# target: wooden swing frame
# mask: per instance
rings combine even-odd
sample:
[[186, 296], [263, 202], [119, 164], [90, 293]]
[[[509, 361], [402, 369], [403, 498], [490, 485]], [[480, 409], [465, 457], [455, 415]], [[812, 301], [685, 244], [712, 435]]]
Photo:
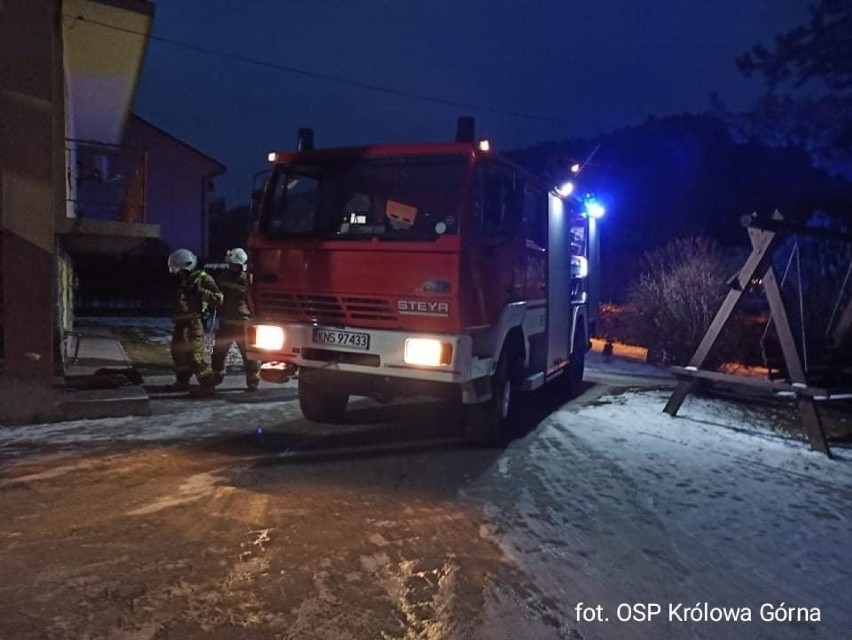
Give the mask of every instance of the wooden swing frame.
[[[752, 251], [740, 271], [728, 281], [729, 291], [687, 366], [670, 368], [679, 381], [663, 411], [675, 417], [686, 397], [694, 391], [699, 380], [745, 386], [794, 396], [811, 448], [832, 457], [816, 402], [852, 398], [852, 392], [830, 390], [809, 385], [783, 300], [780, 287], [772, 263], [772, 254], [786, 234], [793, 233], [852, 240], [848, 235], [786, 223], [777, 211], [769, 220], [761, 220], [756, 216], [746, 216], [742, 222], [748, 229]], [[747, 291], [758, 283], [763, 287], [781, 347], [788, 377], [787, 381], [765, 380], [702, 369], [726, 324]], [[843, 310], [833, 335], [838, 345], [852, 327], [852, 299]]]

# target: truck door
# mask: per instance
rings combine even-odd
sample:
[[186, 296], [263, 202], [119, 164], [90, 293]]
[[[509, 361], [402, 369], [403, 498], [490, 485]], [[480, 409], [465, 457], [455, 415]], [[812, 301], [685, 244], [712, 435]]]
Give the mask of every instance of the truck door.
[[547, 351], [547, 368], [550, 373], [567, 361], [570, 353], [572, 320], [571, 287], [571, 272], [570, 215], [561, 199], [554, 195], [550, 195], [548, 205], [548, 300], [547, 323], [548, 344]]
[[482, 166], [479, 175], [479, 217], [480, 223], [482, 288], [485, 294], [486, 310], [489, 322], [496, 321], [498, 314], [508, 303], [522, 301], [525, 297], [526, 269], [524, 254], [525, 240], [522, 226], [523, 208], [523, 190], [512, 170], [498, 165], [487, 164]]
[[548, 214], [547, 193], [541, 189], [528, 184], [524, 189], [523, 200], [523, 226], [525, 234], [525, 275], [524, 298], [526, 302], [526, 308], [524, 320], [524, 332], [528, 339], [529, 365], [530, 373], [544, 372], [547, 368], [547, 329], [548, 290], [547, 271], [548, 267], [547, 248], [547, 218]]
[[547, 295], [547, 261], [546, 257], [547, 237], [547, 194], [528, 186], [524, 189], [523, 200], [523, 211], [525, 239], [525, 274], [524, 299], [529, 302], [546, 301]]

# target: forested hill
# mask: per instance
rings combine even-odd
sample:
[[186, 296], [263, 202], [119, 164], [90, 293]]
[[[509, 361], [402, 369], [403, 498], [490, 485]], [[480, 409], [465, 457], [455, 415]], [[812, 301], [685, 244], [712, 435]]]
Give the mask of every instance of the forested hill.
[[507, 153], [516, 161], [557, 184], [570, 177], [570, 164], [590, 159], [576, 181], [579, 193], [592, 192], [608, 209], [602, 223], [602, 282], [604, 299], [623, 300], [629, 283], [640, 273], [642, 255], [675, 238], [695, 234], [711, 236], [724, 246], [748, 246], [748, 236], [739, 218], [754, 211], [769, 214], [777, 209], [789, 217], [806, 218], [812, 211], [821, 210], [852, 220], [852, 184], [832, 177], [812, 167], [806, 154], [799, 150], [771, 148], [758, 144], [737, 144], [730, 135], [725, 121], [709, 116], [684, 115], [658, 119], [593, 138], [549, 142]]
[[649, 120], [641, 126], [622, 129], [595, 138], [548, 142], [506, 154], [521, 164], [557, 182], [567, 176], [571, 162], [582, 161], [595, 152], [577, 181], [581, 190], [594, 192], [607, 206], [607, 226], [610, 239], [629, 244], [659, 245], [674, 237], [694, 233], [710, 234], [724, 244], [746, 242], [747, 237], [738, 222], [741, 216], [755, 211], [771, 213], [777, 208], [788, 215], [806, 216], [817, 208], [852, 218], [852, 185], [813, 168], [805, 154], [797, 149], [778, 149], [755, 144], [737, 144], [731, 137], [725, 122], [710, 116], [683, 115]]

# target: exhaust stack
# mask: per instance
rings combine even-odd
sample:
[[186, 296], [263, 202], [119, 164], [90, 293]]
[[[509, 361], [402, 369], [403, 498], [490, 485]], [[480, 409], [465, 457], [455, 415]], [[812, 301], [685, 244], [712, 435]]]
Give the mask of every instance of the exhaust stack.
[[297, 151], [314, 150], [314, 132], [312, 128], [299, 128], [297, 132]]
[[457, 121], [457, 128], [455, 140], [458, 143], [474, 143], [475, 127], [475, 121], [473, 117], [469, 116], [460, 116]]

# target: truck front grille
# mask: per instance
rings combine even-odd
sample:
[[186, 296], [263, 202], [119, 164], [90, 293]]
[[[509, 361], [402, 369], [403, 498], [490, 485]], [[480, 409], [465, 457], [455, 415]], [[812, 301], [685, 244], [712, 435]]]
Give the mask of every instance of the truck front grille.
[[268, 317], [305, 322], [330, 323], [346, 323], [352, 321], [372, 320], [387, 323], [395, 323], [399, 318], [387, 300], [382, 298], [357, 296], [339, 296], [327, 294], [294, 294], [282, 292], [260, 291], [257, 299], [261, 314]]

